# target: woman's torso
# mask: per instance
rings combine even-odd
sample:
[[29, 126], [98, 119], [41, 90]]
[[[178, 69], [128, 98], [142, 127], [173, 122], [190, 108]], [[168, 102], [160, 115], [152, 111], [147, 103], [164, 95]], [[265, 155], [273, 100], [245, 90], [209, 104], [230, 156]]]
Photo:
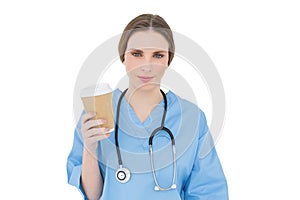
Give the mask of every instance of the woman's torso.
[[[98, 154], [100, 167], [104, 182], [103, 192], [101, 200], [112, 199], [141, 199], [145, 200], [150, 199], [183, 199], [183, 193], [185, 184], [192, 169], [197, 150], [199, 133], [200, 110], [193, 104], [176, 96], [173, 92], [169, 91], [166, 95], [168, 104], [165, 126], [172, 131], [175, 138], [176, 154], [176, 189], [167, 191], [154, 191], [155, 183], [152, 174], [149, 152], [149, 145], [148, 141], [152, 131], [161, 125], [161, 121], [164, 109], [164, 101], [157, 105], [143, 124], [138, 119], [131, 107], [125, 99], [122, 100], [119, 122], [119, 132], [118, 136], [123, 165], [131, 171], [131, 179], [126, 183], [119, 183], [115, 176], [116, 171], [118, 168], [118, 158], [115, 146], [115, 132], [113, 131], [109, 139], [100, 142]], [[156, 175], [158, 182], [161, 187], [168, 187], [171, 185], [173, 176], [173, 162], [171, 140], [167, 133], [163, 132], [158, 132], [153, 140], [154, 157], [153, 157]], [[116, 108], [121, 92], [120, 90], [115, 90], [113, 94], [114, 116], [116, 116]]]

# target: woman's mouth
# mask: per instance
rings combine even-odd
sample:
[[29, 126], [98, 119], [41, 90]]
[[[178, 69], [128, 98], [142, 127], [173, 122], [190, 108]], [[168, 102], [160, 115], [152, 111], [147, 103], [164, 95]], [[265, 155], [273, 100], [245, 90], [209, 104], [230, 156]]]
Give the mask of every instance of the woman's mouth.
[[145, 76], [136, 76], [144, 83], [149, 82], [152, 78], [153, 80], [153, 77]]

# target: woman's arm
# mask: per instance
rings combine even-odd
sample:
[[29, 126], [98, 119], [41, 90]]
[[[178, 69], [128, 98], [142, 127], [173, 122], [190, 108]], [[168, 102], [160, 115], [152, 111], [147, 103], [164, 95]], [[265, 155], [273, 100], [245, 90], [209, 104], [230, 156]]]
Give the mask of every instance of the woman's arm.
[[110, 130], [106, 128], [99, 128], [98, 129], [99, 125], [105, 124], [105, 120], [101, 119], [95, 120], [92, 118], [96, 116], [96, 113], [88, 113], [82, 116], [82, 126], [81, 130], [84, 143], [84, 147], [82, 159], [82, 164], [81, 181], [82, 187], [85, 193], [89, 200], [98, 200], [102, 194], [103, 182], [98, 162], [97, 150], [99, 141], [105, 139], [109, 137], [109, 133], [106, 133]]
[[106, 134], [108, 129], [104, 128], [97, 128], [98, 125], [105, 123], [105, 120], [92, 120], [96, 113], [88, 113], [83, 115], [82, 116], [82, 122], [78, 124], [75, 130], [74, 136], [74, 140], [72, 149], [68, 157], [67, 167], [68, 179], [68, 183], [78, 188], [84, 196], [85, 199], [99, 199], [102, 193], [103, 182], [99, 167], [97, 154], [98, 144], [100, 140], [104, 139], [109, 137], [109, 134]]
[[100, 197], [102, 193], [103, 182], [98, 163], [98, 159], [93, 155], [96, 155], [96, 153], [94, 154], [90, 152], [85, 148], [84, 147], [83, 153], [82, 162], [81, 183], [82, 187], [85, 192], [86, 195], [89, 200], [99, 200]]
[[196, 199], [201, 199], [205, 200], [212, 199], [224, 200], [228, 200], [228, 193], [227, 182], [220, 162], [215, 148], [213, 139], [210, 134], [206, 122], [206, 118], [202, 112], [200, 122], [200, 133], [198, 141], [198, 147], [192, 170], [187, 181], [184, 189], [185, 193], [185, 199], [189, 200]]

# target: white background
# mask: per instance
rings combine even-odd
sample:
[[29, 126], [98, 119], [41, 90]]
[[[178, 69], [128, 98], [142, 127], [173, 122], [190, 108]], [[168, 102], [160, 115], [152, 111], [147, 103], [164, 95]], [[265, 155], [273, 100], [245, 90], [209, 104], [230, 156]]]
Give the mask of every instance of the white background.
[[[66, 160], [72, 144], [74, 124], [73, 117], [73, 90], [77, 75], [83, 62], [92, 51], [104, 41], [121, 32], [129, 20], [142, 13], [151, 13], [158, 14], [165, 18], [174, 31], [181, 33], [198, 43], [208, 54], [215, 64], [223, 81], [226, 95], [226, 119], [222, 134], [217, 143], [217, 148], [228, 182], [231, 200], [262, 199], [300, 199], [299, 188], [300, 173], [298, 136], [300, 132], [299, 123], [300, 102], [299, 91], [299, 75], [300, 32], [299, 28], [300, 10], [296, 0], [275, 1], [259, 0], [245, 1], [241, 0], [219, 1], [159, 1], [109, 1], [0, 1], [0, 54], [1, 128], [0, 151], [1, 190], [0, 199], [82, 199], [78, 191], [67, 183]], [[210, 106], [204, 106], [203, 110], [210, 112]]]

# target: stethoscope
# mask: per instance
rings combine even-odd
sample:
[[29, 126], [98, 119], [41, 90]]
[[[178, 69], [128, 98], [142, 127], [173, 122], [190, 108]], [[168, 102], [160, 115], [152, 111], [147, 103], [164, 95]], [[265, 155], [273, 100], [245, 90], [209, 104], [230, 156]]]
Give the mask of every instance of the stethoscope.
[[[154, 130], [149, 138], [149, 150], [151, 166], [152, 173], [155, 184], [154, 190], [156, 191], [163, 190], [168, 190], [175, 189], [176, 187], [175, 181], [176, 173], [176, 157], [175, 144], [175, 140], [173, 135], [171, 131], [166, 127], [164, 125], [167, 109], [167, 99], [165, 93], [161, 90], [160, 90], [163, 96], [164, 102], [164, 111], [161, 123], [161, 126], [159, 127]], [[164, 188], [159, 185], [157, 180], [156, 175], [153, 159], [153, 150], [152, 146], [154, 135], [160, 131], [164, 131], [168, 134], [171, 139], [172, 143], [173, 163], [173, 174], [172, 183], [170, 187]], [[121, 183], [127, 183], [130, 179], [130, 172], [128, 168], [123, 167], [121, 155], [119, 146], [118, 135], [118, 130], [119, 118], [121, 102], [128, 89], [126, 89], [121, 95], [118, 102], [116, 115], [115, 134], [115, 140], [116, 148], [118, 159], [119, 168], [116, 172], [116, 179]]]

